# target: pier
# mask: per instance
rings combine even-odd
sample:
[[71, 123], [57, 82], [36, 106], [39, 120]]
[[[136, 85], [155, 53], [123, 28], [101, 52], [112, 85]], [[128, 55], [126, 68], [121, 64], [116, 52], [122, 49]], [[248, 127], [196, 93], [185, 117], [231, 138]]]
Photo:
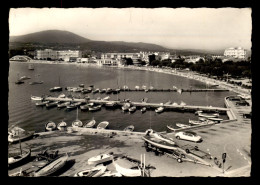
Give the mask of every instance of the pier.
[[230, 90], [227, 89], [153, 89], [155, 88], [151, 89], [140, 89], [142, 88], [138, 89], [139, 88], [133, 89], [127, 89], [121, 88], [120, 91], [130, 91], [128, 92], [137, 91], [144, 91], [148, 90], [148, 92], [179, 92], [177, 91], [186, 92], [225, 92]]

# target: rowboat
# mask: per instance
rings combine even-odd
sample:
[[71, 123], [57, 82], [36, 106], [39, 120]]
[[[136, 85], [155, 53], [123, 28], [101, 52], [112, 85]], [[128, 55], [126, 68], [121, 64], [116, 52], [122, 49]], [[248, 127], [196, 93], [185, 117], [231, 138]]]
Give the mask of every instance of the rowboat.
[[82, 120], [81, 122], [78, 118], [78, 110], [77, 108], [77, 112], [76, 121], [75, 119], [72, 123], [72, 127], [82, 127], [83, 125]]
[[69, 102], [63, 102], [65, 103], [61, 103], [57, 104], [58, 109], [59, 108], [63, 108], [69, 105], [71, 103]]
[[134, 125], [131, 125], [127, 126], [124, 130], [124, 131], [131, 132], [134, 130]]
[[49, 89], [50, 92], [61, 91], [62, 91], [62, 87], [56, 86], [54, 87]]
[[31, 100], [40, 101], [44, 100], [43, 99], [42, 97], [35, 96], [31, 96]]
[[142, 113], [146, 112], [146, 107], [143, 107], [141, 110]]
[[199, 118], [200, 117], [211, 118], [219, 117], [219, 114], [218, 113], [212, 114], [206, 114], [198, 113]]
[[107, 154], [102, 154], [95, 156], [88, 159], [88, 164], [91, 165], [95, 165], [107, 162], [113, 160], [113, 155]]
[[126, 103], [122, 106], [122, 110], [125, 111], [126, 111], [130, 108], [131, 104], [130, 103]]
[[189, 123], [194, 125], [198, 125], [205, 124], [205, 121], [197, 120], [199, 121], [194, 120], [190, 120], [189, 118]]
[[120, 166], [114, 162], [114, 166], [115, 165], [117, 171], [122, 175], [126, 177], [140, 177], [141, 175], [141, 170], [138, 166], [138, 169], [130, 169], [124, 168]]
[[88, 110], [89, 106], [87, 105], [81, 105], [80, 108], [82, 110]]
[[49, 108], [57, 106], [59, 102], [57, 101], [53, 102], [50, 102], [46, 104], [46, 108]]
[[87, 123], [82, 127], [86, 128], [90, 128], [94, 127], [94, 126], [96, 123], [97, 122], [93, 119]]
[[111, 94], [113, 90], [111, 88], [107, 88], [106, 91], [107, 94]]
[[142, 139], [148, 143], [154, 146], [165, 149], [173, 150], [177, 150], [179, 148], [178, 145], [177, 145], [174, 143], [170, 143], [164, 140], [159, 139], [152, 136], [143, 136]]
[[107, 102], [105, 105], [105, 107], [111, 108], [115, 106], [117, 104], [114, 102]]
[[96, 111], [101, 109], [101, 105], [96, 105], [98, 106], [89, 107], [89, 111]]
[[176, 123], [176, 127], [177, 126], [181, 128], [187, 128], [191, 127], [191, 126], [179, 123]]
[[103, 177], [122, 177], [122, 176], [119, 172], [115, 172], [107, 171], [102, 175], [100, 176]]
[[62, 120], [59, 124], [58, 122], [57, 129], [60, 130], [65, 129], [67, 127], [67, 123], [63, 121]]
[[63, 154], [52, 160], [43, 166], [38, 169], [34, 172], [34, 177], [45, 176], [51, 175], [52, 174], [62, 168], [66, 163], [68, 158], [68, 154], [66, 153], [67, 154]]
[[33, 137], [35, 132], [33, 131], [26, 131], [23, 129], [19, 127], [15, 127], [11, 129], [8, 133], [8, 142], [13, 143], [19, 142], [19, 140], [22, 141], [30, 138]]
[[58, 98], [65, 98], [66, 96], [66, 95], [62, 93], [62, 94], [59, 95]]
[[110, 96], [106, 96], [108, 97], [106, 97], [102, 99], [106, 101], [110, 99]]
[[92, 91], [93, 94], [97, 93], [101, 90], [100, 89], [96, 89]]
[[34, 104], [37, 106], [43, 106], [47, 104], [48, 103], [50, 102], [48, 101], [44, 101], [42, 102], [38, 102]]
[[66, 106], [66, 109], [69, 110], [77, 108], [81, 103], [82, 102], [77, 102], [70, 104]]
[[97, 129], [105, 129], [109, 124], [109, 122], [107, 121], [103, 121], [101, 122], [97, 125]]
[[8, 167], [12, 168], [20, 164], [25, 161], [31, 157], [31, 149], [27, 150], [29, 151], [21, 150], [21, 153], [17, 155], [11, 156], [13, 155], [8, 156]]
[[130, 113], [131, 112], [135, 112], [136, 111], [136, 107], [134, 106], [133, 106], [128, 109]]
[[101, 89], [100, 88], [99, 93], [105, 93], [106, 91], [106, 89]]
[[30, 85], [43, 84], [43, 81], [32, 81], [34, 82], [29, 82]]
[[106, 171], [107, 167], [103, 165], [98, 165], [100, 166], [96, 166], [96, 167], [84, 170], [81, 171], [76, 173], [74, 176], [77, 177], [99, 177]]
[[45, 131], [52, 131], [56, 129], [56, 124], [52, 121], [50, 121], [46, 123], [45, 126]]
[[26, 76], [22, 76], [22, 78], [21, 76], [19, 80], [24, 80], [31, 79], [31, 78]]
[[164, 111], [164, 108], [162, 107], [160, 107], [156, 109], [155, 110], [156, 113], [160, 113]]

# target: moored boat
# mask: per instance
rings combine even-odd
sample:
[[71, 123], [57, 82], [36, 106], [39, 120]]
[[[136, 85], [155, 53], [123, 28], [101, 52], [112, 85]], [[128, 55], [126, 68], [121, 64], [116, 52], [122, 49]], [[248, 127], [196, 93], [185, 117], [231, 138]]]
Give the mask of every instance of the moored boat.
[[210, 118], [214, 118], [219, 117], [219, 114], [218, 113], [212, 114], [208, 114], [198, 113], [198, 116], [201, 117]]
[[107, 88], [106, 91], [107, 94], [111, 94], [113, 90], [111, 88]]
[[57, 101], [53, 102], [50, 102], [46, 104], [46, 108], [49, 108], [57, 106], [59, 102]]
[[216, 122], [220, 122], [224, 120], [221, 118], [208, 118], [208, 120], [215, 121]]
[[58, 98], [65, 98], [67, 96], [63, 93], [59, 95]]
[[58, 123], [57, 128], [59, 130], [63, 130], [67, 127], [67, 123], [63, 121], [62, 121]]
[[61, 91], [62, 91], [62, 87], [56, 86], [54, 87], [49, 89], [50, 92]]
[[97, 129], [105, 129], [109, 124], [109, 122], [107, 121], [103, 121], [101, 122], [97, 125]]
[[109, 102], [105, 103], [105, 107], [109, 108], [113, 108], [116, 104], [117, 103], [110, 101], [112, 102]]
[[110, 98], [110, 96], [105, 96], [107, 97], [103, 98], [103, 100], [108, 101]]
[[124, 131], [131, 132], [134, 130], [134, 125], [131, 125], [127, 126], [124, 130]]
[[56, 130], [56, 124], [52, 121], [48, 121], [45, 125], [45, 131], [51, 131]]
[[106, 89], [101, 89], [100, 88], [99, 93], [105, 93], [106, 91]]
[[97, 123], [96, 122], [93, 118], [92, 120], [86, 123], [83, 127], [86, 128], [90, 128], [95, 127], [93, 126]]
[[197, 120], [190, 120], [189, 118], [189, 123], [194, 125], [198, 125], [205, 124], [205, 122], [200, 120], [196, 121]]
[[78, 108], [77, 110], [76, 121], [75, 119], [72, 123], [72, 127], [82, 127], [83, 125], [82, 120], [81, 122], [78, 118]]
[[82, 110], [88, 110], [89, 106], [90, 105], [81, 105], [80, 108]]
[[59, 108], [63, 108], [69, 105], [71, 103], [69, 102], [63, 102], [65, 103], [61, 103], [57, 104], [58, 109]]
[[78, 177], [99, 177], [106, 171], [107, 167], [103, 165], [100, 165], [92, 168], [86, 169], [78, 172], [73, 176]]
[[136, 106], [133, 106], [128, 109], [130, 113], [131, 112], [132, 113], [136, 111]]
[[44, 100], [43, 99], [42, 97], [35, 96], [31, 96], [31, 100], [40, 101]]
[[101, 105], [96, 105], [98, 106], [89, 107], [89, 111], [96, 111], [101, 109]]
[[96, 89], [92, 91], [93, 94], [97, 93], [101, 90], [100, 89]]
[[43, 102], [38, 102], [34, 104], [37, 106], [43, 106], [47, 104], [48, 103], [50, 102], [48, 101], [41, 101]]
[[22, 76], [22, 78], [21, 76], [19, 80], [24, 80], [31, 79], [31, 78], [26, 76]]
[[182, 128], [187, 128], [191, 127], [191, 126], [184, 124], [180, 123], [176, 123], [176, 126]]
[[117, 171], [122, 175], [126, 177], [140, 177], [141, 175], [141, 170], [138, 166], [138, 169], [132, 169], [124, 168], [120, 166], [114, 162], [114, 164], [116, 168]]
[[160, 107], [156, 109], [155, 110], [156, 113], [160, 113], [164, 111], [164, 107]]
[[103, 163], [110, 161], [114, 160], [113, 159], [113, 155], [107, 154], [102, 154], [95, 156], [88, 159], [88, 164], [91, 165], [95, 165]]
[[33, 82], [29, 82], [30, 85], [43, 84], [43, 81], [35, 81]]
[[141, 110], [142, 113], [146, 112], [146, 107], [143, 107]]

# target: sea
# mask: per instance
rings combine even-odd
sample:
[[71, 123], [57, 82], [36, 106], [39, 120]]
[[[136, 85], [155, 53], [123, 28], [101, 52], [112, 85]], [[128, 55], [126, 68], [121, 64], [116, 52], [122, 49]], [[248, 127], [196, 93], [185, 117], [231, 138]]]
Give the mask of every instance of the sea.
[[[206, 83], [195, 80], [179, 76], [161, 73], [153, 71], [136, 70], [127, 68], [110, 67], [81, 64], [60, 64], [34, 63], [34, 70], [29, 70], [27, 62], [11, 62], [10, 60], [8, 81], [9, 85], [8, 100], [8, 126], [18, 126], [26, 130], [32, 130], [36, 132], [44, 132], [45, 124], [49, 121], [53, 121], [57, 124], [63, 120], [70, 126], [72, 122], [76, 119], [77, 113], [76, 109], [69, 111], [63, 109], [40, 107], [35, 106], [35, 101], [31, 100], [31, 95], [36, 96], [48, 95], [57, 96], [62, 93], [67, 95], [72, 94], [73, 96], [82, 98], [87, 95], [91, 98], [106, 97], [108, 94], [92, 94], [70, 93], [64, 89], [69, 86], [74, 87], [84, 84], [86, 88], [91, 85], [98, 89], [109, 88], [117, 88], [126, 85], [132, 89], [136, 86], [142, 87], [144, 85], [148, 87], [152, 86], [161, 89], [170, 89], [174, 86], [181, 89], [197, 88], [201, 89], [208, 88]], [[122, 130], [129, 125], [134, 125], [136, 131], [142, 132], [150, 128], [159, 132], [167, 131], [167, 125], [174, 125], [178, 123], [188, 124], [188, 119], [199, 120], [195, 113], [167, 111], [159, 114], [152, 110], [147, 110], [144, 114], [139, 110], [133, 113], [125, 113], [120, 109], [106, 109], [104, 106], [100, 111], [92, 112], [78, 110], [78, 117], [84, 124], [92, 119], [96, 119], [96, 125], [102, 121], [109, 121], [108, 129]], [[148, 98], [148, 102], [161, 103], [165, 103], [169, 101], [179, 103], [184, 102], [188, 105], [211, 106], [224, 107], [224, 97], [235, 94], [229, 91], [221, 92], [185, 92], [181, 93], [175, 92], [134, 92], [121, 92], [118, 94], [109, 94], [110, 100], [125, 99], [129, 99], [132, 101], [140, 101], [144, 98]], [[17, 85], [15, 82], [21, 76], [27, 76], [32, 79], [24, 80], [24, 84]], [[63, 87], [63, 92], [49, 92], [49, 89], [55, 86], [59, 86]], [[33, 81], [43, 81], [43, 84], [29, 85]], [[221, 115], [221, 118], [228, 119], [227, 115]]]

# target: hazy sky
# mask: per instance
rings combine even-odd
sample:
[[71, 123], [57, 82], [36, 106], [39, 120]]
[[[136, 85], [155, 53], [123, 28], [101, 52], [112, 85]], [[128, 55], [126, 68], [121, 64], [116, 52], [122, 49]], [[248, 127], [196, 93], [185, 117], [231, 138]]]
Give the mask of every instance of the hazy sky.
[[69, 31], [92, 40], [111, 41], [144, 42], [158, 44], [166, 47], [178, 49], [220, 49], [239, 46], [249, 49], [251, 48], [251, 31], [252, 27], [251, 8], [223, 8], [219, 9], [205, 8], [198, 8], [194, 9], [184, 8], [160, 8], [152, 9], [130, 8], [119, 9], [113, 8], [100, 8], [96, 9], [88, 8], [73, 8], [69, 9], [47, 8], [42, 9], [30, 8], [10, 9], [9, 22], [9, 28], [11, 36], [21, 35], [45, 30], [56, 29]]

